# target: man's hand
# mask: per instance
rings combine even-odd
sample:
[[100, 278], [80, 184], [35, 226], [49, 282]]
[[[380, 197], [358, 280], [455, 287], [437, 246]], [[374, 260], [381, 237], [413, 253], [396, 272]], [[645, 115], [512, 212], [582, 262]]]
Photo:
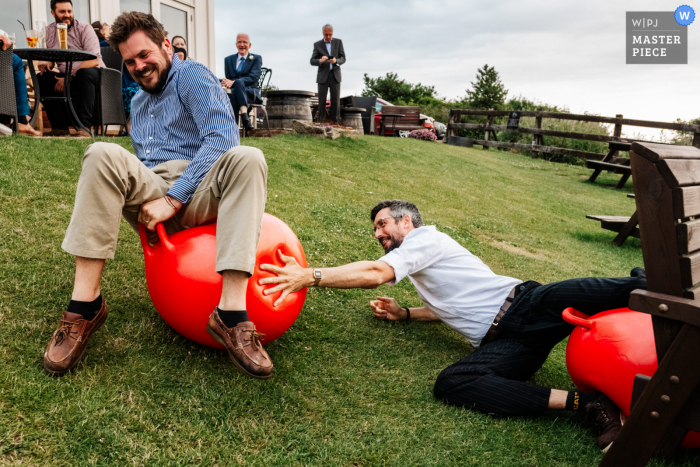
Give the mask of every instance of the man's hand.
[[[147, 202], [141, 206], [138, 216], [138, 222], [143, 224], [148, 230], [153, 231], [158, 223], [163, 222], [174, 216], [178, 212], [166, 201], [165, 197], [159, 199]], [[177, 209], [181, 208], [183, 204], [175, 198], [169, 197], [171, 201]]]
[[323, 63], [324, 63], [330, 59], [326, 56], [323, 56], [320, 60], [321, 65]]
[[60, 92], [59, 93], [63, 92], [64, 86], [64, 82], [65, 78], [62, 78], [56, 77], [57, 83], [56, 81], [55, 88], [56, 92]]
[[40, 73], [43, 73], [52, 69], [54, 65], [53, 62], [47, 61], [39, 61], [37, 65], [38, 68]]
[[263, 294], [268, 295], [282, 291], [281, 297], [273, 303], [275, 307], [282, 303], [288, 295], [313, 284], [314, 280], [311, 268], [302, 268], [296, 261], [294, 257], [289, 257], [284, 255], [278, 250], [279, 258], [287, 265], [283, 268], [278, 267], [271, 264], [261, 264], [260, 269], [276, 273], [277, 277], [264, 278], [259, 281], [259, 285], [272, 284], [278, 284], [274, 287], [264, 290]]
[[336, 64], [337, 60], [335, 57], [330, 59], [329, 58], [329, 62], [332, 64]]
[[235, 81], [236, 80], [223, 79], [221, 82], [223, 86], [229, 89], [232, 87]]
[[406, 319], [406, 313], [404, 309], [399, 306], [394, 298], [377, 296], [377, 300], [370, 301], [370, 306], [372, 309], [373, 313], [376, 318], [384, 320], [385, 319], [398, 321]]

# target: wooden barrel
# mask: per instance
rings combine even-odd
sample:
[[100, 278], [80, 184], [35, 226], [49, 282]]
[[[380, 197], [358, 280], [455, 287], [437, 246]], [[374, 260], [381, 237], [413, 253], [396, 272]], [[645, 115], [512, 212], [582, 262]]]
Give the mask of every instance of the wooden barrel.
[[271, 129], [292, 129], [292, 120], [297, 120], [304, 121], [308, 123], [312, 123], [312, 115], [311, 111], [310, 98], [314, 97], [315, 93], [307, 91], [291, 90], [283, 91], [269, 91], [266, 93], [267, 101], [266, 108]]
[[362, 108], [352, 107], [344, 107], [340, 109], [342, 125], [348, 127], [355, 129], [363, 130], [362, 118], [361, 113], [366, 110]]

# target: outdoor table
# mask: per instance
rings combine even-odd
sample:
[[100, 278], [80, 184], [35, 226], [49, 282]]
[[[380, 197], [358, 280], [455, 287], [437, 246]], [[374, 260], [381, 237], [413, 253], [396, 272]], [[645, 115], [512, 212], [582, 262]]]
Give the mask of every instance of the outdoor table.
[[34, 88], [35, 96], [35, 104], [29, 124], [33, 125], [38, 115], [38, 103], [42, 101], [40, 94], [40, 88], [34, 67], [31, 61], [41, 61], [66, 62], [66, 70], [63, 96], [53, 97], [44, 97], [43, 99], [63, 100], [66, 107], [68, 116], [75, 128], [81, 128], [93, 137], [92, 133], [88, 128], [84, 127], [74, 110], [70, 93], [70, 84], [72, 76], [72, 66], [74, 61], [84, 61], [97, 59], [96, 55], [91, 53], [72, 49], [21, 48], [14, 50], [14, 54], [25, 60], [30, 62], [29, 68]]
[[383, 113], [381, 114], [380, 115], [380, 134], [381, 136], [385, 136], [386, 117], [387, 118], [393, 118], [392, 127], [395, 127], [396, 123], [396, 119], [401, 117], [405, 117], [405, 115], [403, 114], [395, 114]]

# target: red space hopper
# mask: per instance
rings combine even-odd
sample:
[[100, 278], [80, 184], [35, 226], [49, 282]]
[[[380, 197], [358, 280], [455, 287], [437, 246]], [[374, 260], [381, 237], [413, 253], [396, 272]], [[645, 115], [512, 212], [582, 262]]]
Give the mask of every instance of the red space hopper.
[[[163, 319], [176, 331], [184, 336], [201, 344], [217, 348], [224, 348], [205, 331], [209, 316], [219, 302], [222, 289], [222, 277], [215, 272], [216, 252], [216, 223], [183, 230], [168, 237], [162, 224], [157, 225], [156, 229], [160, 241], [153, 246], [149, 245], [145, 227], [139, 224], [139, 233], [144, 253], [147, 284], [154, 306]], [[255, 270], [248, 283], [246, 299], [248, 315], [258, 331], [266, 335], [261, 343], [268, 344], [281, 336], [296, 320], [303, 306], [307, 291], [303, 289], [288, 296], [277, 308], [272, 306], [281, 293], [264, 296], [262, 292], [273, 285], [260, 286], [258, 280], [275, 274], [258, 269], [260, 265], [266, 263], [283, 267], [277, 251], [294, 258], [304, 268], [307, 264], [302, 245], [292, 230], [277, 217], [264, 213], [261, 233], [256, 255]]]
[[[600, 391], [605, 394], [619, 406], [624, 414], [629, 416], [634, 379], [637, 374], [652, 376], [658, 367], [651, 315], [633, 311], [628, 308], [613, 309], [590, 316], [572, 308], [566, 308], [563, 313], [563, 320], [576, 326], [569, 338], [566, 351], [566, 365], [571, 378], [578, 389], [584, 392]], [[690, 431], [680, 447], [689, 449], [700, 448], [700, 433]]]

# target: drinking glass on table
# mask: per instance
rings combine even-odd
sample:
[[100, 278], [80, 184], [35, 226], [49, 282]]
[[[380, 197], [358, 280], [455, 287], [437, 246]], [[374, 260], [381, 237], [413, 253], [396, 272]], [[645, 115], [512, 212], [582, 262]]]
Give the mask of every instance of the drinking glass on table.
[[40, 47], [45, 47], [45, 39], [46, 23], [43, 21], [34, 21], [35, 25], [34, 30], [36, 30], [38, 34], [38, 41], [37, 46]]
[[68, 35], [67, 37], [68, 31], [66, 23], [57, 24], [57, 34], [58, 36], [60, 49], [68, 49]]
[[30, 48], [35, 48], [37, 45], [39, 40], [38, 36], [38, 32], [35, 30], [28, 30], [27, 29], [26, 34], [27, 43]]

